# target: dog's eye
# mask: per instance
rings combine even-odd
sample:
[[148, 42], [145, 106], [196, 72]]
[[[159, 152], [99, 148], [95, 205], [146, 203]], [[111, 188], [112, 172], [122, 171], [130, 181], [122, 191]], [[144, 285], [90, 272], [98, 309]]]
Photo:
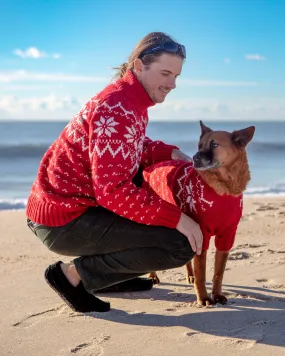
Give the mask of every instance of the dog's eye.
[[212, 148], [213, 149], [218, 147], [220, 145], [218, 144], [213, 141], [211, 141], [210, 144], [210, 148]]

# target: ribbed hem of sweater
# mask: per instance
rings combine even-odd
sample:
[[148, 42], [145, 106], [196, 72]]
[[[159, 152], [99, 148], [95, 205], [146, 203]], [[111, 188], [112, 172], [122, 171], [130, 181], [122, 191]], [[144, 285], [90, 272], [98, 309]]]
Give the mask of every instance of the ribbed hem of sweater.
[[26, 216], [32, 221], [36, 223], [51, 227], [63, 226], [75, 219], [84, 213], [88, 208], [83, 206], [76, 209], [69, 209], [64, 206], [60, 206], [49, 203], [38, 199], [34, 196], [30, 196], [27, 203], [26, 212]]
[[[51, 227], [63, 226], [67, 224], [81, 215], [89, 208], [87, 207], [80, 207], [77, 209], [70, 210], [64, 206], [59, 206], [40, 200], [33, 196], [30, 196], [27, 203], [26, 212], [26, 217], [32, 221], [36, 223]], [[155, 217], [155, 221], [152, 222], [151, 225], [168, 227], [171, 228], [176, 228], [181, 216], [181, 210], [177, 207], [167, 202], [163, 202], [160, 209], [159, 214]]]

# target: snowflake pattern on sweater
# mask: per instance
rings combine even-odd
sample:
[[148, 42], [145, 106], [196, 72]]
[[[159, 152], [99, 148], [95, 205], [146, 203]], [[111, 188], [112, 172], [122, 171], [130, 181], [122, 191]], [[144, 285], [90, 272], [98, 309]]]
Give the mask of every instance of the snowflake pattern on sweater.
[[164, 200], [179, 207], [185, 214], [191, 217], [200, 225], [203, 235], [203, 250], [209, 249], [210, 238], [215, 235], [215, 244], [217, 249], [221, 251], [229, 251], [232, 247], [234, 243], [237, 227], [242, 215], [242, 195], [236, 197], [228, 195], [219, 195], [209, 186], [205, 183], [194, 168], [192, 163], [180, 161], [166, 161], [156, 163], [146, 168], [144, 172], [145, 188], [155, 192]]
[[154, 193], [135, 186], [132, 181], [140, 165], [147, 165], [160, 160], [169, 159], [172, 151], [177, 146], [167, 145], [160, 141], [152, 141], [144, 135], [148, 121], [147, 108], [154, 104], [130, 70], [125, 77], [110, 85], [95, 97], [88, 101], [77, 115], [71, 120], [55, 142], [49, 148], [43, 158], [40, 165], [37, 178], [33, 185], [27, 206], [27, 215], [32, 221], [49, 226], [58, 226], [63, 225], [82, 214], [89, 207], [102, 206], [121, 216], [135, 221], [139, 223], [165, 226], [175, 228], [181, 216], [181, 212], [179, 208], [164, 201]]

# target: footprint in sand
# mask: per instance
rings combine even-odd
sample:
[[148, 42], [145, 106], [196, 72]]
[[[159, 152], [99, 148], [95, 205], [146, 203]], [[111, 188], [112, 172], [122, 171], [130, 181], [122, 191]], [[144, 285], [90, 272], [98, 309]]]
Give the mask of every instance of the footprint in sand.
[[144, 311], [128, 311], [128, 314], [134, 316], [140, 316], [146, 314], [146, 312]]
[[35, 325], [41, 322], [46, 322], [47, 318], [53, 318], [63, 314], [67, 309], [67, 307], [65, 306], [61, 306], [59, 307], [43, 311], [38, 313], [32, 314], [21, 320], [13, 324], [12, 325], [12, 326], [17, 327], [30, 327]]
[[[257, 251], [256, 252], [252, 254], [247, 252], [242, 251], [240, 252], [236, 252], [230, 253], [228, 260], [244, 260], [254, 256], [255, 257], [260, 257], [265, 254], [285, 254], [285, 250], [280, 250], [267, 249], [263, 250]], [[264, 244], [244, 244], [243, 245], [239, 245], [235, 248], [237, 249], [244, 248], [254, 248], [263, 247], [266, 245]], [[277, 262], [280, 263], [280, 261]]]
[[99, 338], [95, 338], [90, 342], [84, 343], [77, 345], [69, 350], [69, 354], [81, 356], [99, 356], [104, 354], [104, 343], [109, 340], [111, 336], [103, 334], [98, 337]]
[[266, 282], [269, 280], [265, 278], [260, 278], [255, 280], [260, 283], [262, 282]]
[[260, 206], [255, 210], [260, 211], [266, 211], [279, 210], [279, 207], [277, 207], [269, 204], [267, 205], [262, 205]]
[[[235, 347], [240, 350], [248, 349], [254, 346], [258, 342], [262, 341], [265, 333], [263, 325], [271, 323], [266, 321], [260, 321], [244, 327], [236, 329], [230, 330], [213, 331], [211, 330], [206, 333], [198, 332], [189, 332], [184, 335], [188, 337], [195, 340], [203, 343], [205, 342], [222, 346], [226, 347], [230, 346]], [[224, 336], [215, 335], [216, 332], [224, 334]]]
[[270, 289], [278, 290], [281, 289], [279, 290], [284, 290], [285, 286], [284, 284], [272, 284], [268, 287], [270, 287]]
[[230, 254], [228, 259], [231, 260], [242, 260], [247, 259], [251, 257], [251, 254], [250, 254], [246, 252], [235, 252]]
[[[262, 285], [262, 287], [276, 290], [284, 290], [285, 286], [284, 284], [272, 284], [268, 283], [270, 284]], [[256, 281], [260, 283], [265, 282], [269, 282], [268, 279], [264, 278], [259, 278], [261, 279], [256, 279]]]
[[285, 252], [285, 250], [277, 250], [267, 249], [263, 251], [260, 251], [260, 253], [266, 253], [273, 254], [277, 253], [284, 254]]
[[245, 243], [247, 244], [240, 244], [236, 246], [236, 249], [245, 248], [257, 248], [266, 246], [266, 243], [256, 244], [251, 244]]
[[251, 221], [255, 220], [256, 214], [255, 212], [251, 212], [253, 213], [245, 214], [243, 215], [241, 219], [241, 221]]
[[173, 311], [171, 312], [182, 310], [184, 308], [188, 308], [190, 306], [191, 302], [192, 301], [189, 301], [185, 302], [175, 302], [171, 304], [171, 308], [165, 309], [167, 311]]

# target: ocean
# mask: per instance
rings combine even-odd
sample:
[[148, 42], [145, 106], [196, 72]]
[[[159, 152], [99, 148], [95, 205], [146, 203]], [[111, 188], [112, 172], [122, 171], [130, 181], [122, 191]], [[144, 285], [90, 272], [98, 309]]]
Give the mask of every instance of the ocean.
[[[31, 186], [36, 176], [40, 161], [45, 151], [66, 125], [67, 121], [62, 122], [48, 121], [0, 121], [0, 210], [13, 209], [24, 209]], [[285, 122], [224, 122], [209, 122], [205, 120], [205, 124], [211, 128], [231, 131], [244, 128], [253, 124], [257, 127], [253, 140], [248, 146], [247, 152], [251, 171], [251, 181], [244, 196], [285, 196]], [[183, 151], [192, 157], [196, 151], [198, 138], [200, 134], [200, 127], [198, 122], [150, 122], [147, 129], [147, 135], [152, 139], [159, 139], [167, 143], [175, 144]]]

